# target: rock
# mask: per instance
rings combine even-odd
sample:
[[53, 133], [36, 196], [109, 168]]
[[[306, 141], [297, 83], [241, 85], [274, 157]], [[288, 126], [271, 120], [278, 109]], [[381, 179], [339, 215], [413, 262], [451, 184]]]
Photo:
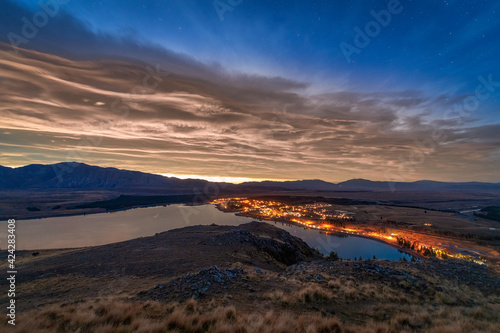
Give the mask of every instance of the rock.
[[193, 296], [196, 300], [208, 292], [216, 293], [221, 291], [221, 289], [228, 289], [233, 281], [239, 279], [240, 281], [246, 272], [242, 269], [220, 268], [216, 266], [201, 269], [197, 274], [189, 273], [183, 276], [170, 281], [166, 284], [159, 284], [154, 288], [139, 294], [143, 296], [149, 295], [150, 298], [157, 299], [163, 299], [172, 297], [172, 292], [159, 291], [159, 289], [165, 289], [173, 292], [178, 295], [184, 295], [187, 297]]
[[[243, 225], [246, 228], [238, 228], [224, 234], [215, 236], [210, 243], [214, 245], [248, 244], [267, 253], [275, 260], [288, 265], [292, 265], [304, 260], [315, 258], [319, 258], [319, 255], [304, 242], [300, 239], [293, 236], [284, 230], [276, 230], [265, 224], [256, 222], [253, 222]], [[264, 230], [271, 233], [270, 238], [266, 237], [260, 237], [245, 229], [247, 228], [260, 230]]]
[[226, 276], [230, 279], [232, 279], [236, 277], [237, 275], [231, 271], [230, 270], [226, 270]]

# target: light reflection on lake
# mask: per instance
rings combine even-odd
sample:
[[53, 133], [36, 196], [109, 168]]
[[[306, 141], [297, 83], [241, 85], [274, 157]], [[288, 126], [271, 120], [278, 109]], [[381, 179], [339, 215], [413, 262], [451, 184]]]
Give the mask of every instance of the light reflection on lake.
[[[21, 250], [64, 248], [69, 248], [102, 245], [142, 237], [150, 236], [163, 231], [195, 225], [208, 225], [214, 223], [220, 225], [237, 225], [253, 221], [254, 219], [221, 212], [212, 205], [194, 206], [171, 205], [165, 206], [132, 209], [119, 212], [28, 220], [21, 220], [16, 222], [16, 249]], [[318, 231], [284, 223], [265, 222], [281, 228], [302, 239], [312, 247], [318, 249], [324, 254], [334, 251], [338, 253], [341, 258], [350, 259], [361, 256], [365, 259], [372, 258], [374, 254], [379, 259], [388, 259], [393, 260], [405, 257], [409, 260], [411, 257], [388, 245], [373, 240], [353, 236], [343, 237], [322, 234]], [[3, 220], [1, 224], [0, 237], [2, 250], [6, 250], [7, 230], [7, 222]]]
[[364, 259], [371, 259], [375, 255], [377, 259], [382, 259], [397, 260], [403, 257], [410, 261], [411, 256], [398, 250], [393, 247], [381, 242], [366, 238], [348, 235], [327, 235], [315, 229], [306, 229], [300, 226], [291, 226], [285, 223], [277, 222], [267, 222], [286, 230], [291, 234], [302, 239], [311, 247], [316, 248], [326, 256], [332, 251], [337, 252], [340, 257], [346, 259], [352, 259], [361, 257]]

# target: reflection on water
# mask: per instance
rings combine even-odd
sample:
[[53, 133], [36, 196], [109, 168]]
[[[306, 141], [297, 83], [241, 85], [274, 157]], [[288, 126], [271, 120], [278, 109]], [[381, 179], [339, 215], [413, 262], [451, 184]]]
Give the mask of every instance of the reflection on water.
[[[212, 205], [195, 206], [172, 205], [164, 207], [154, 207], [135, 209], [110, 213], [95, 214], [82, 216], [59, 217], [20, 221], [16, 221], [16, 248], [20, 250], [81, 247], [107, 244], [141, 237], [150, 236], [163, 231], [195, 225], [208, 225], [214, 223], [220, 225], [237, 225], [255, 220], [254, 219], [221, 212]], [[365, 259], [371, 258], [375, 255], [379, 259], [388, 259], [393, 260], [409, 256], [388, 245], [372, 240], [353, 236], [341, 237], [327, 235], [316, 230], [308, 229], [279, 222], [266, 222], [288, 231], [293, 235], [301, 238], [312, 247], [318, 249], [324, 254], [329, 254], [331, 250], [337, 252], [341, 258], [350, 259], [361, 256]], [[4, 220], [0, 225], [0, 245], [4, 250], [7, 238], [7, 224]]]
[[337, 252], [340, 257], [344, 259], [352, 259], [361, 257], [364, 259], [370, 259], [374, 256], [378, 259], [382, 259], [397, 260], [401, 258], [411, 259], [411, 256], [393, 247], [381, 242], [370, 239], [354, 236], [342, 234], [336, 235], [327, 234], [318, 230], [305, 228], [301, 226], [289, 225], [285, 223], [277, 222], [268, 222], [278, 227], [286, 230], [291, 234], [304, 240], [310, 247], [315, 248], [325, 255], [327, 255], [332, 251]]
[[[217, 210], [214, 206], [208, 205], [194, 207], [179, 205], [164, 206], [133, 209], [118, 212], [64, 217], [59, 217], [20, 221], [16, 221], [16, 245], [18, 249], [39, 249], [81, 247], [107, 244], [141, 237], [150, 236], [163, 231], [195, 225], [208, 225], [212, 223], [230, 225], [237, 225], [252, 221], [250, 218], [238, 217], [231, 214], [225, 214]], [[2, 233], [7, 230], [6, 224], [1, 230], [2, 240], [7, 237]]]

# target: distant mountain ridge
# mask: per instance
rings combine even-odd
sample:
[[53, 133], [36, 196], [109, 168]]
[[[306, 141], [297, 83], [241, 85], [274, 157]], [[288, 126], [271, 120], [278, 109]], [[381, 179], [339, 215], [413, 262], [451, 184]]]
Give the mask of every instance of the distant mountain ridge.
[[[201, 189], [210, 183], [204, 180], [192, 179], [181, 179], [140, 172], [95, 166], [74, 162], [63, 162], [50, 165], [33, 164], [17, 168], [12, 168], [0, 166], [0, 190], [27, 189], [56, 189], [60, 188], [81, 189], [99, 189], [154, 188], [177, 190], [192, 190], [196, 188]], [[392, 183], [380, 181], [372, 181], [364, 179], [353, 179], [338, 183], [332, 183], [317, 179], [310, 180], [246, 182], [237, 185], [225, 183], [224, 188], [231, 191], [276, 190], [338, 191], [388, 191], [393, 189], [401, 191], [436, 190], [470, 191], [493, 190], [500, 190], [500, 183], [466, 182], [442, 182], [425, 180], [413, 182], [398, 182]]]
[[363, 179], [353, 179], [338, 183], [332, 183], [319, 180], [308, 180], [292, 181], [276, 182], [270, 181], [260, 182], [246, 182], [239, 185], [251, 185], [255, 187], [277, 187], [290, 190], [297, 190], [336, 191], [383, 191], [396, 190], [403, 191], [436, 190], [470, 191], [473, 190], [500, 190], [500, 183], [468, 182], [444, 182], [424, 180], [412, 182], [396, 182], [374, 181]]
[[202, 187], [209, 182], [202, 180], [183, 180], [176, 178], [172, 178], [136, 171], [131, 171], [112, 168], [106, 168], [73, 162], [65, 162], [49, 165], [45, 165], [35, 164], [17, 168], [9, 168], [0, 166], [0, 189], [6, 190], [13, 189], [52, 189], [63, 188], [86, 189], [109, 188], [128, 188], [151, 187], [168, 187], [178, 189], [191, 189], [197, 186]]

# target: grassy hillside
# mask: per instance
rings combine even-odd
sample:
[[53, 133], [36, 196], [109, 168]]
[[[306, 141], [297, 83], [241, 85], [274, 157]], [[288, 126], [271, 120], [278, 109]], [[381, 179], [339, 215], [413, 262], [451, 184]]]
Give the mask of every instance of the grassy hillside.
[[[0, 330], [23, 332], [315, 332], [498, 332], [500, 321], [500, 277], [486, 266], [462, 261], [433, 259], [419, 262], [390, 262], [385, 260], [343, 261], [328, 260], [285, 231], [264, 223], [251, 223], [236, 227], [222, 226], [197, 226], [174, 230], [140, 239], [86, 249], [45, 251], [34, 257], [28, 252], [20, 252], [18, 262], [20, 273], [17, 326], [7, 328], [7, 318], [0, 319]], [[0, 306], [5, 307], [5, 300], [0, 300]], [[3, 259], [0, 269], [6, 268]], [[7, 287], [2, 280], [0, 288]]]

